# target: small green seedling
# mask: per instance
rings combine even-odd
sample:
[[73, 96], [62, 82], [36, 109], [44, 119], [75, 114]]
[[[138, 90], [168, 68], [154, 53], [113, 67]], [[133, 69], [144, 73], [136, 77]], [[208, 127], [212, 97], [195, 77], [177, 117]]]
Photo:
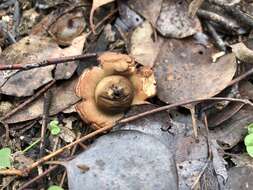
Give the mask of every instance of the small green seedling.
[[59, 186], [53, 185], [49, 187], [48, 190], [65, 190]]
[[9, 148], [4, 148], [0, 149], [0, 169], [4, 169], [12, 167], [11, 166], [11, 149]]
[[246, 147], [246, 150], [249, 155], [249, 156], [253, 157], [253, 123], [249, 125], [248, 126], [248, 134], [244, 139], [244, 143]]
[[49, 125], [49, 129], [52, 135], [58, 135], [59, 134], [61, 130], [59, 126], [59, 121], [58, 120], [54, 120], [50, 122]]
[[253, 123], [249, 124], [251, 125], [248, 125], [247, 129], [248, 127], [248, 134], [249, 134], [253, 133]]

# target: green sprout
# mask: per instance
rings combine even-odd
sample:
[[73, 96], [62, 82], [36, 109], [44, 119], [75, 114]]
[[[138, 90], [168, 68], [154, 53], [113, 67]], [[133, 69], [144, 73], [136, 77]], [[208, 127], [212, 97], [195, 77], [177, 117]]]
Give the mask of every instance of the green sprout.
[[253, 133], [253, 123], [249, 124], [251, 125], [248, 125], [247, 129], [248, 127], [248, 134], [249, 134]]
[[55, 185], [53, 185], [49, 187], [48, 190], [65, 190], [59, 186]]
[[0, 169], [4, 169], [12, 167], [11, 166], [11, 149], [9, 148], [4, 148], [0, 149]]
[[52, 135], [58, 135], [59, 134], [61, 130], [59, 126], [59, 121], [55, 119], [56, 120], [52, 120], [49, 124], [49, 129]]
[[253, 157], [253, 123], [252, 123], [247, 127], [248, 129], [248, 134], [244, 139], [244, 143], [246, 147], [246, 150], [249, 155], [249, 156]]

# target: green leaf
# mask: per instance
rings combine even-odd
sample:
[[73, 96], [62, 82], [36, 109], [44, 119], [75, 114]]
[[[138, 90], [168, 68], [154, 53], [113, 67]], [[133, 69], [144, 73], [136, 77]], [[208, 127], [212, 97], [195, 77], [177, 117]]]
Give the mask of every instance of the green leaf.
[[53, 185], [49, 187], [48, 190], [65, 190], [59, 186]]
[[59, 126], [59, 121], [58, 120], [54, 120], [50, 122], [49, 125], [49, 129], [52, 135], [58, 135], [59, 134], [61, 130]]
[[11, 149], [9, 148], [3, 148], [1, 149], [0, 150], [0, 169], [10, 168], [11, 166]]
[[247, 146], [246, 148], [247, 152], [249, 155], [249, 156], [253, 157], [253, 146]]
[[247, 126], [248, 130], [249, 135], [250, 134], [253, 133], [253, 123], [252, 123]]
[[246, 147], [249, 146], [253, 146], [253, 133], [252, 133], [248, 135], [244, 138], [244, 143]]

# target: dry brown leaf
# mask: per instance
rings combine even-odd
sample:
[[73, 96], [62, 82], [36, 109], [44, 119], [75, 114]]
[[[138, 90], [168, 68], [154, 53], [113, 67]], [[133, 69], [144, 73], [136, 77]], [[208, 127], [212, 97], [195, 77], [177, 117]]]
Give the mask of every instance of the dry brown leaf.
[[187, 12], [188, 10], [188, 5], [186, 1], [170, 0], [164, 0], [163, 3], [160, 15], [157, 21], [156, 25], [157, 29], [163, 36], [167, 37], [180, 38], [184, 38], [192, 35], [196, 33], [201, 31], [201, 25], [199, 20], [197, 17], [191, 18], [189, 17]]
[[215, 63], [212, 62], [211, 55], [217, 50], [212, 47], [205, 47], [199, 44], [196, 44], [193, 38], [189, 38], [182, 40], [171, 39], [164, 42], [154, 68], [157, 84], [157, 89], [158, 97], [166, 103], [173, 103], [181, 101], [192, 100], [211, 97], [217, 94], [225, 88], [234, 76], [236, 69], [236, 60], [233, 54], [228, 54], [222, 57]]
[[[52, 90], [52, 100], [50, 108], [50, 115], [54, 115], [70, 107], [76, 103], [80, 98], [77, 97], [74, 92], [74, 87], [76, 83], [77, 80], [75, 78], [69, 80], [65, 82], [61, 82], [61, 86], [53, 87]], [[7, 124], [8, 123], [16, 123], [30, 120], [35, 119], [42, 116], [43, 112], [43, 105], [44, 99], [45, 98], [41, 97], [15, 114], [9, 118], [5, 120]]]
[[223, 149], [229, 149], [233, 147], [242, 140], [245, 135], [247, 134], [247, 130], [246, 126], [252, 123], [253, 117], [253, 112], [252, 108], [245, 106], [243, 108], [234, 115], [228, 120], [223, 123], [218, 127], [213, 130], [210, 130], [210, 138], [215, 139], [220, 142], [220, 144], [224, 146]]
[[58, 44], [61, 45], [66, 46], [71, 45], [73, 39], [74, 39], [82, 33], [85, 27], [85, 22], [83, 13], [81, 11], [77, 11], [75, 12], [66, 14], [58, 19], [50, 28], [49, 32], [51, 33]]
[[245, 45], [245, 44], [241, 42], [236, 44], [231, 45], [232, 49], [233, 52], [238, 59], [246, 63], [253, 63], [253, 50], [252, 50]]
[[134, 30], [131, 36], [130, 43], [130, 55], [134, 57], [136, 61], [137, 62], [145, 66], [152, 67], [153, 67], [156, 58], [159, 51], [159, 48], [162, 42], [162, 38], [158, 38], [157, 41], [154, 41], [153, 36], [153, 31], [154, 31], [151, 24], [147, 21], [143, 23]]
[[190, 4], [189, 6], [188, 13], [190, 17], [194, 17], [196, 14], [196, 13], [204, 1], [205, 0], [193, 0]]
[[[0, 60], [3, 61], [3, 64], [25, 64], [38, 62], [42, 61], [46, 58], [56, 58], [58, 54], [54, 54], [56, 49], [59, 49], [58, 45], [53, 42], [50, 38], [46, 37], [41, 37], [31, 35], [33, 36], [28, 36], [22, 39], [16, 43], [12, 45], [7, 48], [2, 52]], [[40, 68], [36, 68], [26, 71], [20, 71], [13, 74], [10, 78], [6, 77], [6, 71], [1, 71], [0, 73], [2, 81], [0, 83], [4, 85], [1, 88], [1, 93], [9, 95], [21, 97], [22, 96], [29, 96], [33, 94], [34, 90], [40, 87], [49, 82], [53, 79], [52, 76], [52, 70], [56, 67], [52, 65]]]
[[[63, 49], [59, 49], [59, 53], [58, 56], [60, 57], [69, 56], [73, 56], [82, 54], [83, 50], [87, 35], [86, 33], [85, 33], [81, 35], [72, 40], [72, 42], [70, 46]], [[60, 64], [56, 65], [55, 74], [55, 79], [58, 80], [65, 79], [69, 79], [74, 73], [78, 66], [78, 64], [74, 61], [70, 61], [72, 62], [67, 62], [63, 64]]]
[[95, 10], [100, 7], [104, 5], [114, 1], [115, 0], [93, 0], [92, 6], [90, 14], [90, 19], [89, 17], [90, 23], [90, 25], [93, 32], [95, 33], [95, 31], [94, 27], [95, 27], [93, 22], [93, 18]]
[[[49, 58], [59, 58], [59, 57], [79, 55], [81, 54], [83, 49], [84, 43], [86, 39], [86, 34], [83, 34], [72, 41], [72, 45], [68, 47], [63, 49], [58, 46], [53, 40], [47, 37], [30, 35], [24, 38], [19, 41], [11, 46], [5, 49], [0, 58], [3, 64], [23, 64], [34, 63], [42, 61]], [[24, 96], [29, 96], [33, 94], [35, 90], [49, 82], [53, 80], [52, 76], [52, 72], [55, 67], [55, 79], [57, 80], [70, 78], [73, 74], [77, 67], [76, 63], [74, 61], [58, 65], [57, 66], [53, 65], [42, 67], [21, 71], [15, 71], [10, 77], [6, 77], [6, 71], [0, 71], [0, 83], [2, 84], [1, 91], [3, 94], [21, 97]]]
[[207, 116], [208, 120], [208, 124], [209, 128], [213, 128], [221, 124], [226, 121], [238, 112], [245, 104], [240, 102], [232, 102], [220, 111], [218, 111], [212, 114]]
[[246, 166], [242, 167], [233, 167], [228, 170], [228, 179], [224, 189], [229, 190], [244, 190], [251, 189], [253, 185], [253, 179], [252, 181], [253, 175], [253, 171], [252, 167]]
[[154, 26], [156, 25], [156, 22], [159, 16], [162, 4], [163, 1], [161, 0], [128, 0], [127, 3], [129, 7], [138, 13], [146, 19]]

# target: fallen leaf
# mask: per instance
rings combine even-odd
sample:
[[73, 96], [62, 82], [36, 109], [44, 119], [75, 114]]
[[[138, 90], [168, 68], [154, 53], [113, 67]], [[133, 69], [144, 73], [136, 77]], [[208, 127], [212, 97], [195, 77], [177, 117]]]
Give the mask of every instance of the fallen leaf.
[[[71, 44], [72, 45], [63, 49], [59, 50], [59, 57], [70, 56], [78, 55], [82, 54], [84, 46], [86, 40], [87, 34], [85, 34], [85, 33], [81, 35], [72, 40]], [[62, 64], [58, 64], [56, 67], [55, 72], [55, 79], [58, 80], [65, 79], [69, 79], [74, 73], [78, 66], [78, 65], [75, 60], [70, 62], [67, 62]]]
[[253, 100], [253, 84], [249, 81], [242, 81], [241, 83], [240, 81], [239, 87], [239, 91], [242, 98], [247, 99]]
[[217, 139], [218, 143], [222, 146], [223, 149], [229, 149], [236, 145], [238, 143], [243, 140], [243, 137], [247, 134], [247, 130], [246, 126], [251, 123], [253, 119], [252, 110], [252, 109], [246, 106], [244, 106], [241, 110], [234, 115], [228, 120], [223, 123], [218, 127], [213, 130], [210, 130], [210, 138], [215, 139]]
[[192, 38], [182, 40], [170, 39], [164, 42], [160, 49], [154, 70], [157, 83], [157, 89], [158, 97], [163, 101], [167, 103], [173, 103], [181, 101], [192, 100], [211, 97], [217, 94], [225, 88], [234, 76], [236, 69], [236, 60], [233, 54], [228, 54], [220, 58], [216, 63], [212, 63], [211, 54], [217, 50], [211, 46], [204, 48], [202, 45], [196, 44]]
[[146, 19], [153, 25], [151, 26], [155, 26], [161, 10], [163, 0], [144, 0], [140, 1], [136, 0], [128, 0], [127, 3], [129, 7], [141, 15]]
[[181, 136], [177, 136], [176, 151], [176, 162], [178, 171], [179, 181], [179, 185], [180, 189], [190, 189], [205, 165], [208, 160], [208, 150], [207, 141], [205, 137], [201, 136], [199, 136], [199, 141], [197, 144], [195, 138], [191, 136], [187, 136], [179, 135]]
[[131, 9], [128, 6], [125, 2], [124, 0], [122, 1], [117, 1], [119, 2], [118, 6], [119, 12], [120, 17], [116, 19], [115, 24], [115, 25], [119, 31], [120, 30], [125, 39], [126, 37], [127, 39], [128, 32], [133, 30], [134, 29], [144, 21], [144, 20], [141, 16]]
[[[5, 50], [0, 57], [4, 59], [3, 64], [23, 64], [34, 63], [42, 61], [49, 58], [57, 58], [59, 57], [79, 55], [81, 54], [83, 49], [84, 43], [86, 39], [86, 34], [83, 34], [72, 41], [72, 46], [62, 49], [51, 39], [47, 37], [39, 36], [29, 36], [22, 39], [20, 41], [5, 49]], [[0, 83], [4, 85], [1, 88], [1, 93], [8, 95], [16, 96], [20, 97], [25, 96], [32, 96], [35, 90], [53, 80], [52, 75], [53, 70], [56, 66], [52, 65], [51, 66], [41, 67], [23, 71], [14, 72], [9, 78], [4, 76], [6, 75], [5, 71], [0, 71], [0, 79], [3, 79]], [[69, 79], [73, 75], [78, 65], [74, 62], [68, 62], [63, 64], [57, 65], [55, 71], [55, 77], [57, 80], [64, 79]]]
[[227, 181], [228, 175], [226, 167], [227, 163], [224, 159], [222, 154], [220, 152], [219, 154], [219, 149], [221, 149], [221, 147], [217, 144], [216, 140], [212, 140], [210, 143], [210, 148], [212, 152], [212, 160], [215, 172], [219, 181], [219, 184], [223, 185], [223, 184]]
[[135, 58], [135, 61], [145, 66], [152, 67], [153, 67], [156, 58], [158, 54], [160, 49], [159, 48], [162, 43], [162, 39], [158, 37], [157, 41], [154, 41], [153, 36], [153, 31], [154, 31], [150, 23], [146, 21], [145, 21], [132, 32], [130, 42], [130, 55]]
[[252, 157], [251, 157], [246, 153], [242, 153], [244, 154], [235, 155], [237, 156], [232, 156], [231, 159], [236, 166], [237, 167], [243, 167], [245, 166], [253, 168], [253, 161]]
[[245, 104], [240, 102], [230, 102], [226, 107], [221, 110], [216, 112], [212, 114], [207, 116], [208, 123], [208, 127], [210, 128], [213, 128], [221, 124], [230, 118], [238, 112]]
[[73, 131], [66, 127], [61, 127], [61, 131], [59, 136], [61, 136], [59, 137], [67, 143], [70, 143], [74, 141], [76, 139], [76, 135]]
[[[61, 85], [52, 88], [52, 100], [50, 108], [50, 115], [54, 115], [64, 110], [78, 102], [79, 98], [75, 95], [74, 91], [74, 87], [77, 81], [76, 78], [74, 78], [70, 80], [65, 82], [61, 82]], [[41, 97], [15, 114], [10, 117], [11, 118], [5, 119], [6, 123], [14, 123], [26, 121], [30, 120], [35, 119], [42, 116], [43, 112], [44, 97]]]
[[196, 13], [201, 6], [204, 1], [205, 0], [193, 0], [190, 4], [189, 6], [188, 13], [191, 18], [195, 16], [196, 14]]
[[188, 5], [186, 1], [178, 0], [167, 0], [163, 1], [161, 12], [156, 24], [157, 29], [163, 36], [167, 37], [180, 38], [184, 38], [192, 35], [202, 30], [200, 22], [197, 17], [191, 18], [189, 17], [187, 12], [188, 8]]
[[[2, 64], [25, 64], [38, 62], [42, 61], [46, 58], [56, 58], [58, 54], [54, 55], [55, 49], [59, 48], [56, 44], [51, 41], [50, 38], [45, 37], [33, 36], [29, 36], [23, 38], [18, 42], [12, 45], [7, 48], [2, 52], [0, 60], [3, 61]], [[1, 93], [8, 95], [17, 96], [19, 97], [24, 96], [28, 96], [32, 95], [35, 90], [49, 82], [53, 80], [52, 75], [52, 70], [56, 67], [52, 65], [40, 68], [36, 68], [26, 71], [19, 71], [14, 74], [9, 78], [5, 78], [5, 71], [0, 71], [1, 79], [3, 76], [3, 80], [0, 82], [2, 86], [1, 89]]]
[[245, 44], [241, 42], [236, 44], [231, 45], [232, 49], [233, 52], [238, 59], [246, 63], [253, 63], [253, 50], [252, 50], [245, 45]]
[[100, 7], [104, 5], [114, 1], [115, 0], [93, 0], [92, 7], [90, 13], [90, 18], [89, 18], [92, 31], [95, 33], [95, 31], [94, 27], [95, 27], [93, 22], [93, 18], [95, 10]]
[[251, 189], [252, 186], [253, 188], [253, 180], [252, 182], [253, 174], [253, 169], [250, 167], [246, 167], [247, 166], [243, 167], [232, 167], [232, 168], [228, 170], [228, 180], [225, 186], [225, 189], [228, 190], [246, 190]]
[[71, 45], [73, 39], [74, 39], [80, 35], [83, 31], [85, 27], [86, 22], [85, 24], [84, 16], [82, 12], [83, 11], [77, 11], [73, 12], [65, 14], [58, 19], [50, 28], [49, 31], [53, 36], [53, 37], [59, 45], [66, 46]]

